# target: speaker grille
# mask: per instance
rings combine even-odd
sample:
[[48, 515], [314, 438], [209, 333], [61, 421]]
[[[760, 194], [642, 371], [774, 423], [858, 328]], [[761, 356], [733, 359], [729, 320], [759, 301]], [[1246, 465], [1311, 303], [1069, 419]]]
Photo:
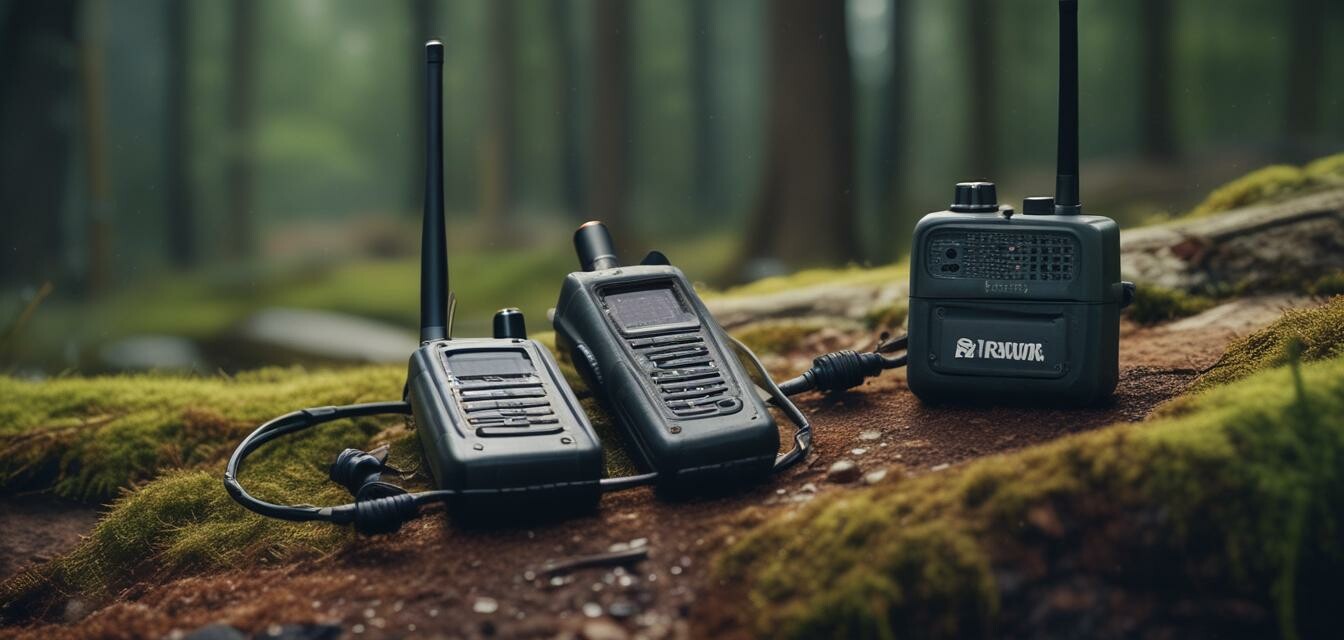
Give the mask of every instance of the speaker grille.
[[964, 231], [946, 231], [937, 233], [930, 239], [926, 265], [929, 271], [934, 277], [1020, 281], [1066, 281], [1072, 279], [1077, 251], [1077, 242], [1071, 235], [1048, 233], [1015, 233]]

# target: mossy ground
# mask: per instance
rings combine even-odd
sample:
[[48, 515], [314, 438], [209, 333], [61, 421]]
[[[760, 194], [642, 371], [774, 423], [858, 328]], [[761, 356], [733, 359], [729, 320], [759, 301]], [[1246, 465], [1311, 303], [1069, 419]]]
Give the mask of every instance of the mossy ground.
[[1125, 312], [1130, 319], [1139, 324], [1149, 325], [1194, 315], [1213, 307], [1217, 302], [1212, 298], [1149, 284], [1145, 284], [1136, 288], [1134, 300]]
[[1262, 168], [1247, 174], [1214, 190], [1190, 212], [1191, 216], [1202, 216], [1230, 210], [1258, 203], [1278, 200], [1306, 192], [1329, 187], [1344, 185], [1344, 153], [1317, 159], [1303, 167], [1287, 165], [1275, 165]]
[[1181, 402], [1166, 417], [1135, 426], [1120, 425], [1015, 453], [983, 459], [956, 470], [845, 493], [765, 522], [730, 546], [715, 563], [718, 578], [747, 592], [748, 622], [759, 635], [773, 637], [988, 637], [1025, 614], [1004, 607], [1004, 571], [1026, 576], [1026, 584], [1049, 582], [1062, 565], [1122, 584], [1129, 580], [1174, 593], [1208, 590], [1258, 603], [1274, 613], [1268, 628], [1291, 638], [1298, 630], [1314, 630], [1331, 613], [1314, 594], [1334, 589], [1344, 576], [1344, 549], [1339, 534], [1344, 502], [1344, 358], [1292, 369], [1280, 368]]
[[767, 295], [811, 286], [828, 285], [838, 286], [871, 284], [879, 285], [908, 279], [908, 264], [903, 262], [873, 268], [854, 266], [830, 269], [812, 269], [800, 271], [789, 275], [770, 277], [722, 291], [707, 290], [702, 292], [703, 297]]
[[1296, 345], [1303, 360], [1310, 361], [1344, 356], [1344, 296], [1336, 296], [1321, 306], [1287, 311], [1281, 318], [1269, 326], [1232, 343], [1218, 361], [1195, 381], [1191, 391], [1200, 391], [1238, 380], [1261, 370], [1282, 365], [1289, 361], [1291, 348]]

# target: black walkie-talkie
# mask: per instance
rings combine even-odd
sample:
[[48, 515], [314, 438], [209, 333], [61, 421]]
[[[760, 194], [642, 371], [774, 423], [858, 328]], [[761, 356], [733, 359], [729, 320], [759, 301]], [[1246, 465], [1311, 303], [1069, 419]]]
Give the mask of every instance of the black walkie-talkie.
[[1108, 217], [1082, 214], [1078, 172], [1077, 0], [1061, 0], [1057, 197], [1027, 197], [1020, 217], [1010, 206], [999, 206], [993, 182], [969, 182], [956, 185], [955, 200], [949, 210], [926, 215], [916, 226], [911, 254], [908, 382], [912, 391], [926, 401], [1005, 401], [1062, 404], [1086, 404], [1110, 396], [1118, 380], [1119, 311], [1133, 298], [1133, 284], [1120, 281], [1118, 225]]
[[411, 357], [406, 392], [424, 454], [436, 486], [460, 494], [448, 501], [451, 507], [473, 511], [563, 505], [567, 510], [596, 506], [603, 467], [600, 443], [584, 411], [545, 346], [527, 338], [522, 314], [513, 308], [495, 315], [493, 339], [450, 339], [452, 301], [449, 293], [443, 206], [442, 77], [443, 44], [432, 40], [427, 46], [427, 122], [426, 187], [423, 216], [421, 291], [421, 345]]
[[659, 487], [676, 491], [699, 488], [728, 480], [751, 480], [767, 475], [775, 465], [780, 440], [777, 425], [733, 349], [731, 340], [709, 313], [682, 272], [654, 251], [638, 266], [619, 266], [609, 232], [600, 222], [588, 222], [577, 230], [574, 241], [583, 270], [566, 276], [553, 318], [559, 348], [568, 352], [574, 364], [629, 439], [644, 467], [657, 473]]

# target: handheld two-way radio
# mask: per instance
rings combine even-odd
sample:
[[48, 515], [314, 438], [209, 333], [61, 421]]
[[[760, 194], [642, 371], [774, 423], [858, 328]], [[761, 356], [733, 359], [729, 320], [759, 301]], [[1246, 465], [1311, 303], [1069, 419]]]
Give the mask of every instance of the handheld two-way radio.
[[908, 382], [912, 391], [925, 401], [986, 400], [1085, 404], [1109, 397], [1118, 380], [1119, 311], [1133, 299], [1134, 284], [1120, 281], [1118, 225], [1108, 217], [1083, 214], [1079, 198], [1078, 153], [1078, 89], [1077, 0], [1060, 0], [1058, 163], [1056, 196], [1026, 198], [1021, 216], [1014, 216], [1013, 207], [998, 205], [993, 182], [967, 182], [956, 185], [955, 199], [949, 210], [927, 214], [916, 226], [911, 254]]
[[[229, 493], [244, 506], [264, 515], [297, 521], [322, 520], [353, 525], [363, 533], [391, 532], [418, 514], [421, 505], [444, 500], [454, 512], [475, 518], [594, 508], [602, 491], [638, 483], [640, 477], [603, 480], [601, 445], [588, 419], [546, 347], [527, 339], [523, 316], [515, 309], [502, 310], [494, 317], [494, 338], [451, 339], [452, 296], [449, 292], [443, 202], [442, 80], [443, 44], [433, 40], [426, 45], [427, 127], [426, 183], [422, 245], [420, 345], [410, 359], [405, 401], [308, 409], [287, 414], [260, 427], [241, 443], [228, 462], [224, 482]], [[346, 449], [331, 467], [331, 478], [349, 488], [356, 502], [328, 508], [275, 505], [248, 495], [237, 479], [244, 457], [271, 439], [336, 419], [386, 413], [411, 414], [436, 490], [411, 493], [380, 479], [389, 468], [378, 455]]]
[[[817, 358], [818, 366], [800, 378], [776, 386], [752, 353], [726, 333], [714, 319], [681, 271], [660, 252], [652, 252], [637, 266], [621, 266], [607, 228], [595, 220], [580, 227], [573, 238], [582, 271], [570, 273], [564, 282], [554, 314], [557, 347], [568, 352], [576, 367], [626, 437], [640, 464], [654, 475], [660, 489], [680, 493], [762, 477], [805, 456], [810, 445], [810, 426], [786, 395], [814, 388], [843, 389], [896, 364], [884, 355], [842, 352]], [[781, 436], [767, 403], [783, 411], [796, 425], [793, 449], [777, 456]], [[743, 362], [752, 367], [757, 378], [750, 376]]]

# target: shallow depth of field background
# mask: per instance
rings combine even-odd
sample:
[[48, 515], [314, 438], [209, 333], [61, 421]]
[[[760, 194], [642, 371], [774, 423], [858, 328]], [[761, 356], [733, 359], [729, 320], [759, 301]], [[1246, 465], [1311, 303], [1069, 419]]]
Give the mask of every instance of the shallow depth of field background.
[[[660, 248], [696, 280], [714, 288], [806, 267], [885, 263], [903, 259], [915, 220], [946, 205], [957, 180], [993, 178], [1004, 202], [1051, 192], [1055, 145], [1056, 3], [1051, 0], [856, 0], [833, 2], [738, 0], [425, 0], [387, 1], [0, 0], [0, 370], [28, 375], [143, 368], [232, 369], [299, 361], [275, 332], [317, 333], [333, 343], [394, 337], [382, 351], [324, 354], [319, 360], [403, 358], [397, 330], [411, 343], [416, 307], [419, 209], [423, 183], [422, 42], [434, 36], [446, 42], [446, 175], [451, 269], [459, 300], [457, 334], [481, 334], [495, 308], [518, 305], [540, 331], [563, 274], [575, 267], [569, 234], [587, 218], [608, 220], [627, 262]], [[1080, 12], [1084, 207], [1134, 226], [1182, 213], [1212, 187], [1264, 164], [1301, 162], [1344, 149], [1344, 5], [1326, 0], [1083, 0]], [[322, 323], [307, 325], [292, 310], [323, 310]]]

